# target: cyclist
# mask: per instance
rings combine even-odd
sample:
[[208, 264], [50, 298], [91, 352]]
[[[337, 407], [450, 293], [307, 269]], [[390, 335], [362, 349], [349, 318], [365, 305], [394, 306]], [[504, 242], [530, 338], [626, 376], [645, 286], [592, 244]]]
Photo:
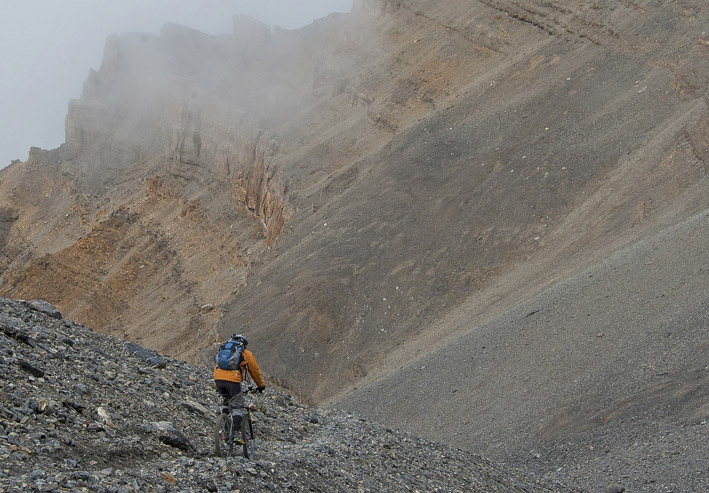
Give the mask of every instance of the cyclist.
[[236, 334], [231, 337], [230, 341], [239, 342], [243, 344], [242, 358], [239, 369], [235, 370], [224, 370], [215, 365], [213, 376], [217, 392], [223, 396], [222, 413], [228, 413], [229, 404], [231, 405], [233, 421], [235, 430], [240, 430], [242, 419], [245, 413], [244, 407], [245, 403], [244, 395], [241, 388], [241, 383], [244, 377], [244, 372], [247, 371], [257, 386], [257, 390], [262, 393], [265, 389], [265, 384], [259, 367], [253, 354], [246, 348], [248, 342], [245, 336], [241, 334]]

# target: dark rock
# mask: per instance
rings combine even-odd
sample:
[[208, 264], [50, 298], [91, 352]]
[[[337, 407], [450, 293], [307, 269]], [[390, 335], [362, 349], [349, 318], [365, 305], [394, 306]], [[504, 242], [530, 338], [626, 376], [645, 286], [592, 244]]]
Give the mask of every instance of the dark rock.
[[23, 359], [17, 361], [18, 366], [27, 372], [36, 377], [44, 377], [44, 371], [31, 364]]
[[43, 300], [33, 300], [25, 302], [28, 306], [34, 310], [38, 311], [56, 319], [61, 319], [62, 317], [61, 313], [54, 306], [48, 302]]
[[171, 423], [162, 421], [164, 422], [157, 422], [151, 423], [154, 427], [158, 434], [159, 440], [166, 444], [180, 449], [186, 451], [193, 451], [194, 447], [186, 437], [174, 427]]
[[156, 351], [144, 348], [140, 345], [133, 343], [127, 342], [123, 345], [133, 354], [138, 357], [144, 360], [150, 364], [154, 367], [162, 369], [166, 367], [168, 361], [163, 357]]
[[213, 493], [218, 491], [218, 487], [214, 480], [210, 479], [205, 479], [200, 482], [200, 486], [205, 489], [211, 493]]
[[114, 356], [99, 348], [93, 347], [95, 348], [90, 348], [93, 352], [98, 354], [105, 359], [115, 362], [118, 362], [118, 359]]
[[95, 421], [90, 423], [86, 426], [87, 431], [93, 432], [97, 433], [98, 432], [106, 431], [103, 425]]
[[[0, 328], [6, 335], [22, 342], [26, 342], [28, 337], [26, 324], [22, 321], [2, 314], [0, 314]], [[20, 339], [21, 336], [24, 339]]]
[[39, 400], [32, 398], [28, 403], [28, 407], [33, 411], [38, 414], [44, 413], [47, 410], [49, 403], [46, 399], [39, 399]]
[[213, 419], [214, 417], [210, 410], [198, 403], [189, 401], [180, 401], [179, 405], [191, 411], [209, 419]]
[[163, 358], [159, 357], [152, 357], [145, 360], [154, 367], [159, 369], [163, 369], [166, 368], [167, 364], [167, 360]]

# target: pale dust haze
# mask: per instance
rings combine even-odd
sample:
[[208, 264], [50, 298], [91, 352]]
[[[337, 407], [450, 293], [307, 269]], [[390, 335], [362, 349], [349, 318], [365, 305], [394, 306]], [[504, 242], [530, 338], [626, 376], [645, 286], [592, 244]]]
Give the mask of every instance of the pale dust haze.
[[353, 0], [263, 0], [257, 1], [235, 0], [123, 0], [119, 2], [107, 0], [24, 0], [20, 2], [3, 1], [0, 10], [0, 116], [2, 123], [0, 134], [0, 168], [7, 166], [13, 159], [26, 160], [31, 146], [47, 149], [55, 148], [65, 141], [64, 124], [69, 99], [79, 97], [90, 69], [98, 69], [101, 63], [106, 37], [126, 32], [144, 32], [157, 35], [164, 23], [177, 23], [214, 35], [232, 33], [232, 16], [239, 14], [249, 15], [273, 27], [296, 29], [334, 12], [350, 12]]

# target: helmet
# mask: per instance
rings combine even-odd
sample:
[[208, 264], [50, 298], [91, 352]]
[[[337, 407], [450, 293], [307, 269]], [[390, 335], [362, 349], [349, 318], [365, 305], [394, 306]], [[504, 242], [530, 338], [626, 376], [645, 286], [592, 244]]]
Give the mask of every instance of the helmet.
[[244, 335], [240, 334], [233, 334], [231, 338], [232, 341], [240, 342], [245, 348], [248, 344], [247, 338]]

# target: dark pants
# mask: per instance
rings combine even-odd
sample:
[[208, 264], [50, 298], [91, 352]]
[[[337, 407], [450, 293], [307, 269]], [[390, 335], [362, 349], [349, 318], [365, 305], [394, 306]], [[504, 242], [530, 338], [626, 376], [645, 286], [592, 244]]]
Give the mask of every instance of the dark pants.
[[240, 425], [241, 419], [245, 413], [245, 402], [244, 395], [241, 388], [241, 383], [237, 383], [229, 381], [219, 380], [215, 380], [216, 389], [219, 394], [223, 397], [222, 410], [224, 413], [228, 412], [228, 407], [231, 406], [233, 418], [234, 418], [235, 424]]

